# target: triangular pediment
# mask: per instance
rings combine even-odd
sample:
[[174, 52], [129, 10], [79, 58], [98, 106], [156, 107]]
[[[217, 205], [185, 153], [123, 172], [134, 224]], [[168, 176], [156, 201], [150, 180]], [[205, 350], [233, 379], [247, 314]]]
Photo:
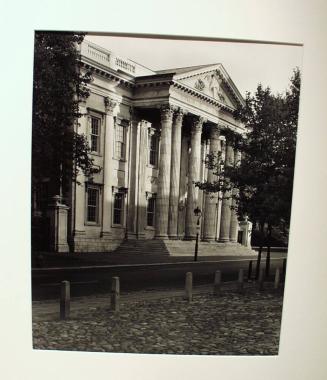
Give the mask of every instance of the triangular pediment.
[[244, 100], [227, 73], [221, 64], [215, 65], [208, 65], [200, 68], [190, 69], [185, 72], [174, 74], [174, 81], [175, 81], [205, 95], [230, 107], [236, 108], [238, 104], [243, 104]]

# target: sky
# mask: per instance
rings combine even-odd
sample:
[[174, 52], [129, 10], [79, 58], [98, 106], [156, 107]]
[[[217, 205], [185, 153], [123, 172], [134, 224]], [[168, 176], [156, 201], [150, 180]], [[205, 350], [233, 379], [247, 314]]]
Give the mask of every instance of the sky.
[[212, 41], [176, 40], [144, 38], [88, 35], [85, 39], [145, 66], [153, 70], [160, 70], [164, 69], [197, 65], [221, 63], [229, 74], [241, 94], [245, 96], [246, 91], [254, 93], [259, 82], [265, 87], [269, 86], [273, 93], [283, 93], [288, 86], [294, 67], [302, 67], [302, 46], [296, 46], [248, 43]]

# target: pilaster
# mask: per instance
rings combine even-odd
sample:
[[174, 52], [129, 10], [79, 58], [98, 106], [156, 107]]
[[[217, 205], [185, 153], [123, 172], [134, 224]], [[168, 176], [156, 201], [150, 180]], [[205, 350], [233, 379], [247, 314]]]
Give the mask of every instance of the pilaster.
[[112, 167], [113, 147], [114, 125], [114, 110], [117, 105], [116, 101], [108, 97], [104, 99], [106, 114], [105, 120], [104, 149], [103, 172], [104, 179], [103, 192], [103, 212], [102, 229], [101, 233], [102, 237], [111, 237], [111, 227], [112, 197]]
[[137, 235], [137, 218], [138, 196], [138, 180], [139, 162], [140, 140], [140, 125], [139, 121], [135, 119], [135, 112], [132, 108], [130, 111], [131, 122], [130, 125], [130, 155], [128, 159], [129, 167], [129, 181], [128, 186], [129, 190], [128, 195], [128, 206], [127, 235], [128, 239], [136, 239]]
[[[85, 235], [85, 176], [83, 172], [79, 171], [77, 178], [77, 180], [81, 185], [74, 184], [75, 194], [74, 208], [75, 216], [74, 224], [73, 229], [73, 239], [75, 244], [76, 237]], [[86, 102], [84, 101], [79, 104], [79, 112], [81, 116], [79, 120], [79, 133], [86, 135], [88, 134], [87, 127], [88, 119], [87, 115]]]

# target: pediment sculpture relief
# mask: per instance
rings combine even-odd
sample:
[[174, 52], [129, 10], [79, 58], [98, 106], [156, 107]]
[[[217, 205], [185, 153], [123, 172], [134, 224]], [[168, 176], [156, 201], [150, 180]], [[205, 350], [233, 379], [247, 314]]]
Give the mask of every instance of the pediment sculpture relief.
[[193, 86], [198, 90], [205, 93], [210, 96], [225, 103], [226, 103], [226, 101], [221, 89], [221, 81], [217, 74], [218, 73], [209, 73], [202, 78], [198, 78]]

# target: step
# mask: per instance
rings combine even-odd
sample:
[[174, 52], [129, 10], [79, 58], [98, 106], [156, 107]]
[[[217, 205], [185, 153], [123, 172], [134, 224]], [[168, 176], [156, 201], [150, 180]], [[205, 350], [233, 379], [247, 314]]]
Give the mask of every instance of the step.
[[[114, 252], [121, 255], [128, 254], [139, 254], [181, 256], [193, 256], [195, 248], [195, 241], [171, 240], [129, 240], [123, 242]], [[237, 256], [249, 256], [256, 255], [255, 251], [238, 243], [201, 242], [199, 242], [198, 249], [198, 256], [222, 256], [226, 255]]]

